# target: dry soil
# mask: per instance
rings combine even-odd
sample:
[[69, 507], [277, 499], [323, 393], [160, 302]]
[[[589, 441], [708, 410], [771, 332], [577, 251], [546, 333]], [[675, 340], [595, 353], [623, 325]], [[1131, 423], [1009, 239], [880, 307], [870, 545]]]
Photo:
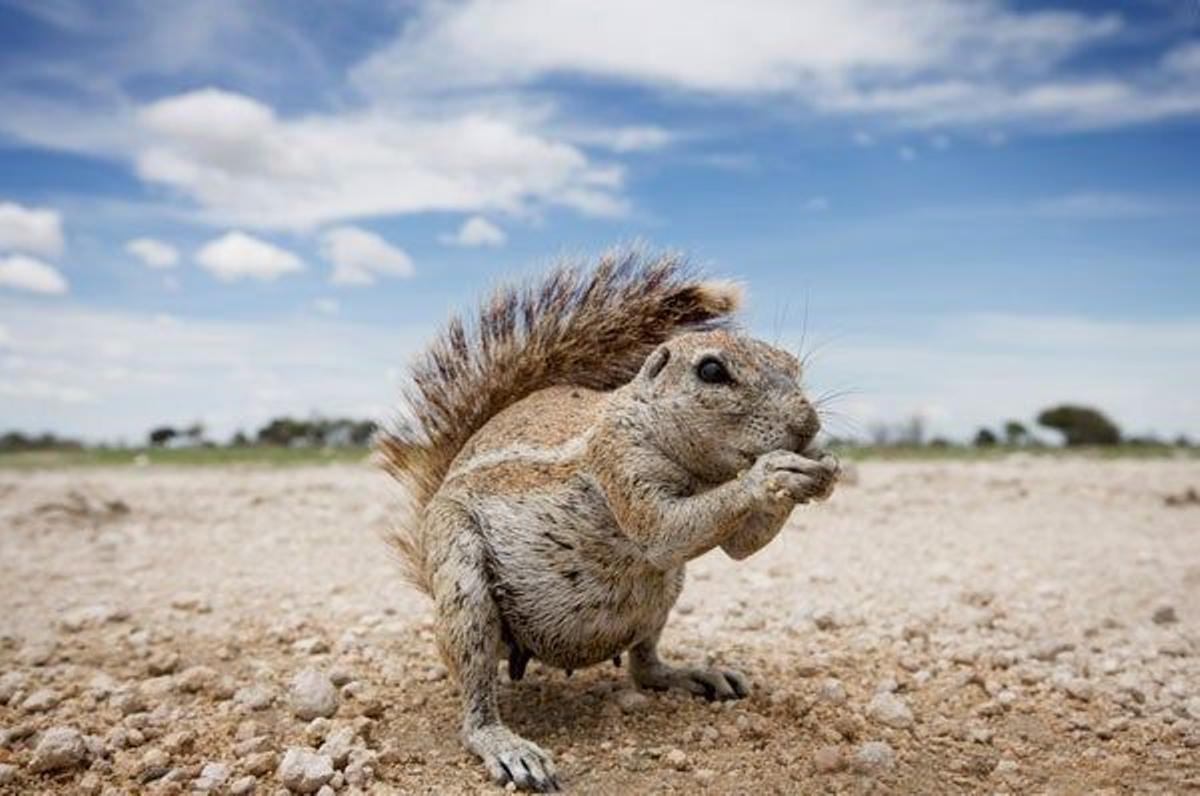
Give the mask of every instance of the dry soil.
[[[664, 641], [670, 659], [737, 666], [753, 680], [754, 694], [741, 702], [710, 704], [693, 697], [632, 691], [624, 670], [608, 665], [566, 676], [533, 663], [523, 682], [504, 685], [503, 707], [513, 726], [554, 753], [565, 785], [575, 793], [1081, 793], [1184, 792], [1200, 790], [1200, 502], [1186, 496], [1200, 484], [1200, 463], [1016, 456], [989, 462], [869, 462], [825, 505], [799, 509], [778, 540], [746, 563], [711, 554], [694, 563]], [[495, 789], [457, 741], [457, 694], [434, 652], [431, 618], [423, 598], [404, 587], [379, 537], [395, 494], [387, 479], [365, 464], [276, 470], [257, 468], [64, 470], [0, 475], [0, 791], [15, 793], [277, 793], [284, 785], [344, 793], [487, 793]], [[335, 711], [329, 718], [299, 719], [290, 684], [306, 668], [309, 694], [301, 713]]]

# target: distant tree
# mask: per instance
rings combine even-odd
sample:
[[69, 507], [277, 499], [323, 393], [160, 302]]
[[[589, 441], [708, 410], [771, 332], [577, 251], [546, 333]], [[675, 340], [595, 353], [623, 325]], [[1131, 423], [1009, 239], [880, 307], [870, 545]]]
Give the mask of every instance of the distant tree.
[[1173, 443], [1176, 447], [1183, 448], [1188, 448], [1192, 446], [1192, 440], [1186, 435], [1181, 434], [1174, 439]]
[[974, 437], [973, 444], [976, 447], [992, 447], [996, 445], [998, 441], [996, 434], [991, 430], [987, 428], [980, 428]]
[[881, 447], [892, 444], [892, 430], [887, 424], [880, 422], [876, 422], [870, 428], [869, 433], [871, 442], [874, 446]]
[[195, 423], [180, 431], [181, 435], [186, 437], [189, 443], [193, 445], [200, 445], [203, 441], [205, 426], [201, 423]]
[[356, 446], [365, 446], [370, 442], [377, 429], [377, 424], [373, 421], [366, 420], [353, 423], [350, 434], [351, 443]]
[[899, 444], [916, 447], [922, 446], [925, 441], [925, 422], [923, 417], [918, 414], [914, 414], [909, 420], [902, 424], [898, 431], [897, 440]]
[[251, 442], [243, 430], [238, 430], [233, 436], [230, 441], [230, 445], [234, 447], [244, 447], [249, 445]]
[[1018, 421], [1014, 420], [1009, 420], [1004, 425], [1004, 435], [1006, 443], [1011, 446], [1016, 446], [1024, 444], [1028, 440], [1029, 432], [1025, 425]]
[[257, 441], [261, 444], [281, 446], [291, 446], [305, 440], [309, 425], [304, 421], [299, 421], [289, 417], [280, 417], [271, 420], [257, 432]]
[[951, 444], [949, 440], [943, 437], [935, 437], [930, 440], [929, 445], [931, 448], [942, 449], [950, 448]]
[[17, 431], [9, 431], [0, 436], [0, 451], [59, 450], [77, 450], [83, 447], [82, 443], [77, 440], [62, 438], [48, 432], [36, 435], [30, 435]]
[[1116, 445], [1122, 440], [1119, 428], [1111, 420], [1098, 410], [1089, 407], [1074, 405], [1062, 405], [1043, 410], [1037, 417], [1038, 424], [1062, 433], [1067, 446], [1094, 445]]
[[177, 430], [171, 427], [164, 426], [155, 428], [148, 433], [148, 440], [151, 447], [163, 447], [179, 435]]

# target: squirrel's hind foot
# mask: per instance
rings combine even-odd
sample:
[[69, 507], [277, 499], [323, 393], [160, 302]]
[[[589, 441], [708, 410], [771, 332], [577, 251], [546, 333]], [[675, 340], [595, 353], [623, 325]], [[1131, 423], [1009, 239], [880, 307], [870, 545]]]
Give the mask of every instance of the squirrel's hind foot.
[[749, 683], [741, 673], [733, 670], [728, 670], [674, 667], [660, 664], [652, 667], [635, 671], [634, 678], [635, 684], [644, 689], [657, 690], [682, 690], [704, 697], [710, 701], [743, 699], [751, 693]]
[[489, 774], [495, 783], [502, 786], [512, 782], [518, 789], [541, 793], [555, 793], [561, 791], [561, 787], [550, 755], [535, 744], [514, 733], [502, 724], [492, 724], [469, 731], [464, 738], [466, 746], [481, 759]]

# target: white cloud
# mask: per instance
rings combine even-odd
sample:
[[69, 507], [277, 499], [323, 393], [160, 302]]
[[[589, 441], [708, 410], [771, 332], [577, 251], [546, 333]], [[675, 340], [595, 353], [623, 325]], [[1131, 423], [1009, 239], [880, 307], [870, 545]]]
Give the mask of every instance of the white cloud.
[[871, 134], [864, 131], [855, 131], [852, 136], [853, 143], [857, 146], [865, 148], [873, 147], [875, 144], [875, 138]]
[[465, 247], [498, 247], [505, 244], [507, 237], [503, 230], [488, 220], [480, 216], [475, 216], [465, 220], [455, 233], [442, 235], [439, 239], [443, 244]]
[[664, 148], [677, 140], [677, 135], [668, 130], [653, 125], [642, 125], [612, 128], [588, 127], [564, 131], [565, 137], [578, 143], [600, 147], [619, 153], [655, 151]]
[[304, 264], [296, 255], [275, 245], [238, 231], [232, 231], [205, 244], [195, 255], [197, 263], [223, 281], [229, 282], [245, 279], [253, 279], [261, 281], [272, 281], [286, 274], [298, 272], [304, 269]]
[[489, 109], [451, 113], [396, 106], [336, 114], [280, 119], [270, 107], [248, 97], [211, 88], [160, 100], [143, 109], [139, 118], [151, 142], [137, 157], [137, 170], [142, 179], [174, 188], [200, 204], [209, 219], [259, 228], [304, 228], [345, 218], [436, 210], [525, 212], [541, 204], [562, 205], [588, 214], [613, 215], [626, 210], [618, 193], [624, 177], [618, 166], [593, 164], [581, 150], [533, 131], [530, 121]]
[[173, 268], [179, 261], [179, 253], [176, 248], [162, 241], [145, 237], [140, 237], [128, 241], [125, 247], [126, 251], [139, 259], [148, 267], [156, 269]]
[[64, 404], [83, 404], [95, 402], [95, 395], [84, 388], [37, 379], [16, 380], [0, 377], [0, 396], [16, 399], [30, 400], [39, 402], [48, 401]]
[[1166, 53], [1163, 59], [1163, 66], [1170, 72], [1186, 75], [1195, 75], [1200, 74], [1200, 41], [1193, 41], [1175, 48]]
[[912, 146], [902, 146], [897, 149], [897, 154], [900, 159], [906, 161], [914, 161], [917, 157], [917, 152]]
[[[671, 0], [650, 4], [629, 0], [610, 0], [600, 14], [585, 0], [564, 0], [549, 7], [536, 0], [470, 0], [459, 4], [429, 4], [393, 43], [365, 60], [352, 74], [358, 86], [373, 96], [433, 95], [545, 86], [562, 77], [580, 77], [719, 98], [757, 98], [795, 102], [819, 113], [881, 116], [911, 127], [978, 125], [1004, 120], [1038, 127], [1068, 129], [1125, 125], [1200, 112], [1200, 85], [1163, 79], [1166, 69], [1189, 69], [1195, 55], [1183, 47], [1162, 66], [1117, 72], [1077, 66], [1071, 59], [1125, 31], [1125, 21], [1117, 14], [1048, 10], [1018, 10], [996, 0], [964, 3], [953, 0], [927, 0], [916, 6], [906, 0], [851, 0], [799, 3], [782, 0], [706, 5], [701, 13], [687, 0]], [[678, 52], [703, 53], [704, 57], [678, 58]]]
[[4, 324], [0, 324], [0, 348], [9, 347], [12, 343], [12, 337], [10, 331]]
[[10, 202], [0, 202], [0, 251], [14, 251], [50, 257], [60, 256], [64, 248], [61, 216], [57, 211], [46, 208], [33, 208]]
[[[1013, 13], [994, 3], [967, 4], [938, 0], [923, 3], [918, 12], [905, 0], [795, 3], [777, 0], [706, 6], [701, 14], [689, 0], [668, 0], [650, 5], [632, 0], [611, 0], [599, 14], [587, 0], [567, 0], [550, 5], [532, 0], [498, 3], [476, 0], [451, 6], [430, 5], [394, 44], [368, 59], [355, 73], [359, 84], [378, 91], [432, 80], [432, 87], [494, 86], [528, 82], [556, 74], [580, 74], [715, 94], [791, 91], [800, 86], [843, 79], [857, 72], [916, 74], [960, 61], [972, 71], [1014, 62], [1026, 67], [1058, 59], [1086, 42], [1115, 32], [1121, 25], [1116, 17], [1054, 12]], [[704, 57], [679, 58], [679, 53], [704, 53]]]
[[1036, 202], [1033, 206], [1033, 210], [1036, 215], [1055, 218], [1094, 219], [1129, 218], [1155, 215], [1164, 212], [1167, 208], [1160, 203], [1133, 196], [1107, 192], [1081, 192], [1051, 198]]
[[329, 230], [322, 235], [321, 242], [323, 256], [334, 266], [330, 282], [339, 285], [372, 285], [378, 276], [410, 277], [416, 274], [412, 260], [404, 250], [394, 246], [375, 233], [354, 226], [343, 226]]
[[6, 287], [18, 290], [50, 295], [57, 295], [67, 293], [69, 287], [68, 282], [56, 268], [38, 259], [24, 255], [14, 255], [0, 256], [0, 287]]
[[830, 202], [826, 197], [820, 196], [814, 196], [804, 201], [801, 206], [804, 211], [814, 213], [827, 211], [830, 206]]
[[328, 298], [319, 298], [312, 301], [312, 306], [315, 311], [321, 314], [330, 316], [337, 315], [340, 311], [340, 304], [336, 299]]

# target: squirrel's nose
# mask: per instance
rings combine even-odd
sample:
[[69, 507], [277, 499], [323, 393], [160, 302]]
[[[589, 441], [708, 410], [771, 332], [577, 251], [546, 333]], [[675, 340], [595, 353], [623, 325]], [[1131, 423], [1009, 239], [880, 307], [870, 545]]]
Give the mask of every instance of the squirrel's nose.
[[800, 404], [788, 427], [790, 442], [789, 448], [797, 452], [803, 452], [813, 440], [820, 430], [820, 421], [815, 410], [806, 399], [801, 399]]

